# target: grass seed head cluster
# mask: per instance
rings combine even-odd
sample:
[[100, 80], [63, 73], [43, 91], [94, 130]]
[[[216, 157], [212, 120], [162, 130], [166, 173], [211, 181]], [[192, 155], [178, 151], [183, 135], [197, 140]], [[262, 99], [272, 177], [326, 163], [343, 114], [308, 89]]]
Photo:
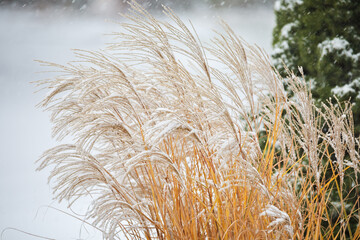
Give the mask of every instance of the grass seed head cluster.
[[[133, 1], [126, 23], [120, 23], [122, 32], [114, 34], [117, 42], [110, 45], [107, 50], [98, 52], [76, 51], [78, 60], [65, 66], [43, 62], [43, 64], [59, 68], [62, 74], [55, 78], [39, 83], [50, 92], [39, 105], [51, 113], [51, 119], [54, 125], [53, 134], [60, 140], [67, 136], [72, 137], [74, 143], [60, 145], [45, 152], [39, 162], [39, 170], [48, 167], [52, 169], [50, 177], [56, 198], [60, 201], [65, 200], [71, 204], [83, 196], [90, 196], [93, 200], [87, 213], [87, 220], [102, 231], [105, 239], [118, 239], [124, 235], [129, 239], [333, 239], [348, 236], [355, 239], [360, 235], [360, 228], [349, 227], [351, 221], [359, 215], [358, 202], [349, 208], [347, 204], [348, 196], [342, 194], [344, 178], [348, 171], [359, 173], [359, 160], [358, 141], [353, 135], [351, 105], [340, 103], [336, 105], [326, 104], [320, 109], [314, 105], [309, 86], [302, 79], [289, 72], [288, 79], [282, 79], [272, 66], [268, 57], [262, 50], [243, 41], [223, 22], [223, 33], [216, 33], [210, 44], [203, 45], [193, 29], [185, 24], [169, 9], [164, 9], [169, 21], [157, 20]], [[338, 194], [338, 202], [331, 202], [329, 195]], [[351, 183], [355, 192], [359, 180], [354, 178]], [[288, 92], [284, 88], [283, 81], [287, 82]]]

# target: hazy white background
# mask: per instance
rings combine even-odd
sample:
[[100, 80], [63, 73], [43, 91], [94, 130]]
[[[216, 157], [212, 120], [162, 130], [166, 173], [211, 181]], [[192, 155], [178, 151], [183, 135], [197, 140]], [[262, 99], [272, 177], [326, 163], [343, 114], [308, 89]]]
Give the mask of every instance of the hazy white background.
[[[55, 239], [100, 239], [101, 235], [92, 228], [78, 220], [63, 213], [47, 207], [52, 206], [72, 213], [67, 207], [66, 203], [59, 204], [52, 199], [51, 189], [47, 183], [48, 171], [36, 172], [36, 161], [42, 152], [56, 144], [51, 138], [51, 127], [48, 114], [34, 107], [44, 96], [45, 92], [35, 93], [35, 85], [30, 82], [51, 77], [54, 73], [38, 73], [47, 70], [33, 60], [38, 59], [62, 63], [75, 59], [70, 49], [76, 48], [90, 50], [94, 50], [105, 47], [105, 43], [112, 41], [111, 37], [103, 34], [119, 30], [119, 26], [107, 20], [121, 21], [120, 17], [115, 15], [107, 16], [103, 14], [81, 14], [61, 12], [49, 10], [10, 9], [4, 6], [0, 6], [0, 231], [9, 227]], [[183, 20], [190, 19], [198, 32], [201, 39], [207, 41], [212, 34], [211, 28], [218, 28], [217, 21], [223, 18], [235, 31], [239, 35], [250, 43], [255, 43], [269, 52], [271, 51], [271, 35], [275, 22], [272, 6], [259, 6], [255, 7], [239, 8], [229, 7], [220, 8], [198, 7], [178, 13]], [[5, 230], [2, 235], [2, 240], [39, 239], [13, 230]], [[78, 213], [87, 209], [85, 200], [73, 209]]]

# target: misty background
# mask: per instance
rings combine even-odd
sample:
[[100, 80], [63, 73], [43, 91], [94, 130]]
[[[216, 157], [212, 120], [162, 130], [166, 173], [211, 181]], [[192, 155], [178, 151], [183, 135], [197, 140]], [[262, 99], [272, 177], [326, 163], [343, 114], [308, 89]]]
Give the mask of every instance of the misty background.
[[[128, 6], [125, 0], [0, 0], [0, 229], [3, 240], [18, 239], [40, 239], [12, 229], [13, 228], [33, 234], [56, 239], [101, 239], [101, 234], [95, 229], [68, 214], [80, 214], [86, 210], [88, 199], [83, 200], [68, 210], [66, 202], [60, 204], [53, 200], [51, 188], [46, 181], [50, 170], [37, 172], [35, 162], [44, 151], [58, 144], [51, 137], [51, 126], [48, 115], [35, 107], [46, 93], [46, 91], [34, 93], [37, 89], [34, 81], [50, 78], [56, 75], [33, 60], [43, 60], [63, 64], [74, 59], [71, 49], [97, 50], [106, 47], [106, 43], [113, 42], [112, 37], [107, 34], [121, 30], [116, 23], [123, 20], [119, 13], [126, 13]], [[272, 30], [275, 24], [275, 18], [273, 10], [274, 0], [253, 0], [144, 0], [138, 2], [156, 16], [162, 19], [161, 4], [171, 7], [185, 23], [191, 21], [203, 42], [208, 42], [210, 37], [214, 35], [212, 29], [219, 29], [219, 19], [225, 20], [240, 37], [252, 44], [256, 44], [271, 54]], [[65, 211], [66, 213], [54, 209], [49, 206]]]

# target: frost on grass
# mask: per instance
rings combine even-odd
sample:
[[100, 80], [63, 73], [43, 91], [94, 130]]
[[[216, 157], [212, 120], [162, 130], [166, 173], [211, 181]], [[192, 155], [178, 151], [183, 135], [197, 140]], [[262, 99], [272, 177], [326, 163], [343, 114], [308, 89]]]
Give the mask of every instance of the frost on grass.
[[[272, 205], [268, 205], [265, 209], [260, 215], [261, 216], [267, 216], [271, 218], [272, 220], [268, 226], [271, 230], [269, 231], [273, 231], [274, 227], [278, 227], [284, 229], [289, 235], [291, 240], [293, 237], [294, 233], [293, 228], [291, 224], [291, 220], [288, 214], [287, 213], [282, 211], [276, 207]], [[281, 232], [278, 234], [282, 234]]]
[[[72, 144], [63, 144], [46, 151], [40, 161], [39, 169], [52, 167], [50, 178], [56, 199], [71, 204], [82, 196], [89, 196], [93, 199], [86, 219], [103, 232], [105, 239], [120, 239], [120, 233], [131, 239], [194, 239], [198, 238], [243, 239], [275, 239], [280, 236], [289, 237], [322, 234], [318, 216], [326, 217], [328, 187], [335, 185], [324, 179], [324, 162], [328, 162], [327, 146], [334, 148], [338, 162], [333, 166], [335, 175], [349, 167], [359, 169], [358, 141], [352, 137], [351, 112], [349, 106], [340, 109], [330, 104], [324, 112], [314, 106], [311, 94], [303, 79], [288, 71], [287, 84], [294, 97], [289, 99], [283, 85], [283, 80], [273, 68], [267, 55], [259, 48], [249, 45], [240, 38], [224, 23], [224, 34], [218, 34], [208, 45], [200, 42], [195, 31], [187, 26], [169, 9], [164, 8], [169, 21], [158, 21], [133, 1], [131, 12], [126, 16], [129, 21], [120, 24], [121, 32], [114, 34], [116, 41], [107, 50], [98, 52], [76, 51], [78, 60], [65, 66], [43, 62], [48, 66], [60, 68], [63, 74], [53, 79], [40, 82], [41, 86], [50, 91], [39, 105], [51, 113], [54, 136], [58, 138], [72, 137]], [[324, 122], [330, 127], [329, 135], [322, 131]], [[347, 222], [350, 214], [340, 216], [339, 221]], [[352, 154], [348, 160], [344, 154], [345, 150]], [[329, 225], [328, 232], [334, 227]]]

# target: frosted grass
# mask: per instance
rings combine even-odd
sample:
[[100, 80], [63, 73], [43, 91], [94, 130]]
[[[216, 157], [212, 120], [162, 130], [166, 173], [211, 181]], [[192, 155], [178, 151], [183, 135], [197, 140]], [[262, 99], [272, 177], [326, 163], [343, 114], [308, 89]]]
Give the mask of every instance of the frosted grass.
[[[41, 95], [33, 94], [34, 88], [28, 82], [51, 77], [51, 73], [35, 74], [44, 70], [33, 59], [41, 59], [63, 63], [73, 58], [70, 49], [75, 48], [93, 50], [104, 47], [105, 43], [109, 42], [109, 38], [103, 33], [109, 33], [117, 29], [116, 25], [105, 21], [105, 17], [100, 17], [61, 15], [0, 9], [0, 28], [1, 32], [0, 45], [0, 81], [1, 85], [0, 92], [0, 128], [1, 133], [0, 170], [0, 189], [3, 194], [0, 200], [0, 228], [13, 227], [40, 235], [61, 239], [77, 238], [80, 234], [83, 239], [97, 239], [99, 235], [91, 228], [69, 216], [43, 206], [49, 205], [62, 209], [66, 209], [66, 204], [58, 204], [52, 200], [52, 194], [46, 182], [48, 171], [36, 172], [34, 162], [42, 152], [55, 144], [50, 135], [50, 126], [47, 115], [33, 106], [40, 101]], [[209, 29], [215, 26], [218, 19], [215, 14], [225, 19], [235, 30], [241, 36], [251, 43], [255, 43], [269, 51], [271, 44], [271, 32], [274, 25], [274, 17], [271, 9], [261, 8], [248, 10], [236, 9], [224, 9], [217, 13], [214, 9], [197, 9], [193, 12], [180, 13], [182, 19], [190, 18], [202, 39], [207, 39], [213, 34]], [[29, 239], [29, 236], [13, 231], [7, 231], [3, 235], [4, 239]], [[78, 212], [87, 210], [80, 204], [73, 209]]]

